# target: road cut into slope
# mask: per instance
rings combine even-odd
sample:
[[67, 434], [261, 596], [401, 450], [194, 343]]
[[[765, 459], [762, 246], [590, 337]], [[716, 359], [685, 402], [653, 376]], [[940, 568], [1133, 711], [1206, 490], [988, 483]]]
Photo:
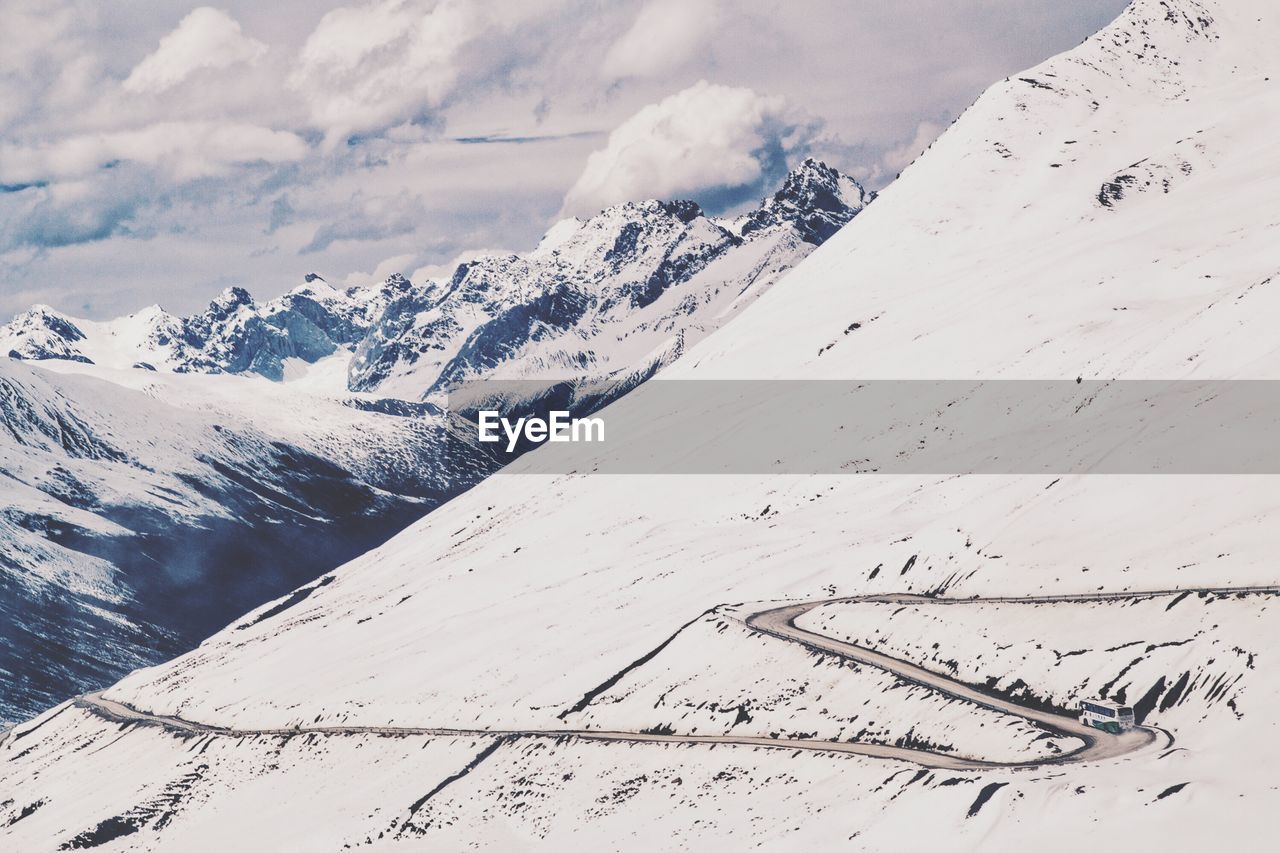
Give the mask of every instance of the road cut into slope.
[[1115, 600], [1194, 593], [1217, 594], [1280, 593], [1280, 585], [1053, 595], [1027, 597], [945, 598], [908, 594], [885, 594], [821, 599], [768, 607], [751, 613], [741, 620], [749, 629], [783, 641], [797, 643], [813, 651], [885, 670], [905, 681], [996, 711], [1017, 716], [1056, 734], [1081, 741], [1081, 747], [1060, 755], [1028, 761], [995, 761], [961, 757], [927, 749], [867, 743], [735, 735], [704, 735], [563, 728], [506, 730], [438, 727], [321, 725], [255, 729], [230, 728], [142, 711], [94, 692], [74, 699], [73, 704], [111, 721], [129, 725], [159, 726], [183, 736], [292, 737], [299, 735], [421, 737], [473, 737], [512, 740], [524, 738], [576, 739], [634, 744], [729, 745], [856, 755], [905, 761], [929, 768], [956, 770], [1012, 769], [1112, 760], [1153, 747], [1172, 745], [1173, 737], [1161, 729], [1141, 726], [1117, 735], [1090, 728], [1072, 716], [1026, 706], [992, 692], [865, 647], [827, 637], [797, 626], [795, 621], [813, 609], [831, 604], [896, 603], [907, 605], [962, 606], [967, 603], [1037, 603]]

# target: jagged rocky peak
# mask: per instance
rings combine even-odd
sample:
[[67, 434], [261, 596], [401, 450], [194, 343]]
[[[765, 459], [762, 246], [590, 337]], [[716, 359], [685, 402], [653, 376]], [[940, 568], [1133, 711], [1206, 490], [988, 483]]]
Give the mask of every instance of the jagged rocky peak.
[[28, 311], [15, 317], [12, 326], [20, 327], [33, 330], [46, 330], [69, 342], [84, 340], [85, 335], [70, 319], [44, 304], [36, 304]]
[[241, 308], [253, 309], [254, 303], [252, 297], [243, 287], [232, 287], [226, 289], [210, 302], [205, 311], [188, 319], [185, 324], [187, 343], [202, 347], [210, 336], [226, 326], [239, 312]]
[[846, 224], [874, 198], [874, 194], [867, 191], [854, 179], [813, 158], [807, 158], [786, 177], [781, 188], [771, 197], [764, 200], [760, 208], [746, 216], [740, 232], [745, 238], [757, 231], [783, 223], [791, 223], [808, 243], [820, 244]]
[[854, 181], [816, 160], [807, 160], [753, 213], [732, 221], [713, 219], [693, 200], [644, 200], [616, 204], [587, 219], [568, 218], [553, 225], [535, 250], [527, 254], [481, 257], [462, 265], [435, 290], [421, 287], [392, 303], [356, 352], [349, 375], [350, 389], [414, 397], [441, 393], [467, 379], [551, 370], [566, 373], [627, 371], [637, 368], [635, 359], [668, 359], [690, 340], [708, 333], [864, 208], [871, 196]]
[[703, 215], [703, 209], [696, 203], [689, 200], [678, 200], [669, 202], [660, 202], [660, 206], [667, 212], [681, 221], [687, 223], [692, 221], [696, 218]]
[[184, 335], [185, 328], [184, 320], [169, 313], [157, 304], [145, 308], [128, 317], [111, 323], [115, 336], [133, 340], [139, 346], [135, 356], [141, 358], [154, 370], [153, 360], [166, 361], [172, 358]]
[[262, 305], [260, 309], [264, 314], [271, 314], [290, 309], [301, 303], [309, 302], [326, 306], [334, 310], [356, 310], [355, 306], [362, 301], [360, 295], [372, 293], [376, 288], [355, 287], [339, 288], [331, 284], [323, 277], [315, 273], [310, 273], [303, 277], [303, 281], [281, 296]]
[[348, 376], [351, 390], [395, 393], [415, 398], [462, 375], [485, 374], [501, 364], [520, 359], [529, 344], [576, 333], [579, 351], [599, 333], [604, 316], [616, 321], [649, 304], [671, 286], [686, 280], [742, 240], [706, 217], [695, 202], [646, 200], [615, 205], [586, 220], [566, 219], [556, 224], [532, 253], [483, 256], [459, 265], [449, 279], [412, 286], [402, 295], [390, 299], [368, 336], [358, 345]]
[[83, 331], [70, 319], [46, 305], [36, 304], [29, 310], [14, 317], [12, 322], [0, 328], [0, 350], [10, 357], [30, 360], [63, 359], [91, 363], [76, 345], [86, 337]]
[[552, 227], [537, 249], [528, 256], [529, 261], [557, 261], [577, 276], [596, 280], [617, 274], [626, 267], [649, 266], [659, 261], [677, 247], [680, 252], [694, 251], [706, 255], [714, 255], [739, 239], [706, 216], [694, 201], [663, 201], [651, 199], [615, 205], [584, 221], [575, 219], [563, 220]]
[[343, 294], [340, 290], [332, 286], [321, 275], [310, 273], [303, 277], [303, 281], [290, 290], [283, 298], [287, 298], [292, 295], [312, 295], [325, 297]]
[[128, 316], [128, 319], [143, 323], [147, 323], [166, 322], [179, 319], [171, 314], [158, 304], [153, 304], [143, 308]]
[[219, 315], [225, 317], [242, 307], [254, 307], [254, 301], [250, 293], [243, 287], [236, 286], [225, 289], [218, 297], [211, 301], [207, 314]]

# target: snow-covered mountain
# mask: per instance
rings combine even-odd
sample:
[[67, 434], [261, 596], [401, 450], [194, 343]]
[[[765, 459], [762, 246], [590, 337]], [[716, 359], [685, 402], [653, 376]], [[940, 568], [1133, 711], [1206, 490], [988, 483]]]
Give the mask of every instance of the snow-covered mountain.
[[[3, 744], [1, 832], [20, 850], [96, 845], [109, 849], [692, 849], [1171, 850], [1271, 847], [1280, 670], [1269, 664], [1278, 611], [1273, 593], [1154, 595], [1155, 591], [1280, 583], [1273, 552], [1280, 500], [1275, 476], [517, 476], [491, 478], [378, 548], [290, 596], [251, 612], [180, 659], [132, 674], [104, 695], [154, 716], [136, 725], [70, 703], [14, 730]], [[1275, 233], [1280, 217], [1280, 14], [1269, 0], [1137, 0], [1111, 25], [1076, 48], [992, 87], [872, 205], [724, 327], [684, 353], [664, 374], [675, 378], [1279, 378]], [[1056, 750], [1007, 712], [974, 701], [958, 707], [936, 689], [752, 630], [741, 617], [762, 603], [942, 589], [952, 604], [832, 602], [800, 621], [997, 693], [1057, 706], [1087, 691], [1144, 704], [1145, 724], [1165, 730], [1146, 749], [1085, 763], [1039, 763]], [[989, 758], [991, 765], [958, 769], [797, 746], [851, 738]], [[1120, 599], [965, 603], [966, 598], [1102, 592]], [[604, 411], [650, 413], [658, 396], [649, 382]], [[556, 734], [602, 726], [650, 740]], [[696, 740], [708, 731], [741, 735], [738, 745]], [[1013, 754], [1037, 766], [997, 766]]]
[[865, 207], [874, 195], [824, 163], [804, 161], [760, 207], [731, 222], [709, 218], [695, 203], [648, 201], [616, 205], [585, 221], [569, 219], [556, 224], [536, 250], [525, 256], [484, 256], [460, 266], [449, 279], [416, 284], [397, 274], [376, 287], [335, 289], [314, 273], [288, 294], [260, 305], [242, 288], [227, 289], [202, 313], [180, 319], [155, 306], [112, 322], [86, 322], [38, 305], [0, 329], [0, 353], [27, 360], [66, 360], [109, 367], [189, 373], [254, 373], [276, 381], [287, 379], [290, 370], [336, 356], [348, 359], [345, 389], [411, 400], [438, 398], [455, 383], [479, 377], [604, 377], [622, 371], [652, 372], [735, 314]]
[[37, 305], [0, 330], [0, 389], [0, 479], [10, 497], [0, 515], [0, 580], [6, 588], [0, 719], [16, 720], [186, 649], [246, 611], [357, 556], [492, 471], [499, 462], [462, 435], [431, 401], [458, 380], [490, 375], [599, 376], [625, 371], [632, 380], [611, 386], [616, 397], [739, 310], [867, 203], [870, 194], [825, 165], [806, 160], [753, 215], [768, 219], [745, 238], [688, 202], [645, 202], [614, 207], [587, 221], [562, 221], [531, 256], [484, 258], [464, 266], [449, 280], [415, 285], [397, 275], [375, 288], [334, 289], [314, 274], [287, 295], [258, 306], [244, 289], [228, 289], [199, 314], [179, 319], [156, 306], [115, 321], [91, 323]]
[[219, 295], [204, 312], [185, 318], [175, 317], [156, 305], [116, 321], [94, 322], [68, 317], [45, 305], [35, 306], [0, 329], [0, 348], [7, 347], [9, 357], [33, 361], [68, 360], [107, 367], [188, 373], [252, 373], [276, 380], [284, 379], [284, 366], [290, 358], [310, 364], [335, 353], [339, 346], [352, 343], [365, 333], [385, 298], [402, 279], [387, 283], [381, 292], [358, 289], [341, 292], [327, 286], [319, 277], [309, 274], [307, 282], [285, 296], [259, 308], [244, 288], [229, 288]]

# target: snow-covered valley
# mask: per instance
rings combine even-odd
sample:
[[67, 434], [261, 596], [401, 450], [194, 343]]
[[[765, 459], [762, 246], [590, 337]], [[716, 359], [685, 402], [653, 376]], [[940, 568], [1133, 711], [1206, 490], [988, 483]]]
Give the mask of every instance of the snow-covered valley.
[[[1280, 585], [1274, 550], [1280, 499], [1275, 476], [620, 476], [528, 474], [535, 452], [303, 590], [255, 609], [176, 660], [135, 671], [103, 694], [145, 716], [130, 723], [70, 703], [14, 729], [0, 746], [0, 832], [20, 850], [88, 846], [104, 849], [679, 849], [748, 846], [787, 850], [1200, 849], [1222, 846], [1227, 820], [1235, 849], [1271, 849], [1277, 728], [1265, 709], [1280, 697], [1280, 678], [1269, 660], [1275, 607], [1272, 593], [1151, 595], [1150, 591]], [[1276, 238], [1279, 221], [1280, 12], [1263, 0], [1137, 0], [1112, 25], [1073, 50], [993, 86], [871, 206], [725, 325], [685, 351], [662, 375], [674, 378], [1153, 378], [1280, 379]], [[1044, 761], [1072, 744], [1017, 717], [742, 625], [752, 606], [896, 593], [943, 596], [957, 603], [831, 602], [799, 616], [795, 626], [863, 646], [1024, 703], [1068, 706], [1084, 692], [1150, 700], [1151, 744], [1085, 762]], [[1030, 756], [1036, 766], [944, 768], [834, 749], [851, 737], [998, 762]], [[830, 750], [750, 743], [594, 739], [577, 730], [727, 735], [832, 744]], [[1099, 593], [1112, 599], [1034, 603], [983, 599]], [[644, 410], [653, 382], [613, 405]], [[454, 730], [454, 734], [362, 731], [358, 727]], [[201, 728], [185, 730], [144, 715], [171, 716]]]

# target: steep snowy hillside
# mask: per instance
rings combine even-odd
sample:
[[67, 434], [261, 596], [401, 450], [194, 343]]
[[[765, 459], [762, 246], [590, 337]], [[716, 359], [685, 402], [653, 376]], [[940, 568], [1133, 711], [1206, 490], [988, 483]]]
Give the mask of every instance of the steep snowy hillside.
[[[1186, 592], [1097, 601], [1009, 601], [940, 608], [926, 604], [905, 607], [892, 603], [830, 605], [805, 615], [800, 624], [810, 629], [918, 661], [1005, 694], [1066, 708], [1075, 696], [1096, 696], [1133, 704], [1137, 719], [1183, 730], [1213, 716], [1216, 727], [1229, 727], [1241, 714], [1252, 671], [1267, 654], [1262, 644], [1277, 622], [1275, 594]], [[944, 649], [910, 644], [950, 631], [968, 639]]]
[[[924, 686], [905, 685], [888, 672], [827, 656], [812, 657], [805, 649], [753, 633], [739, 621], [745, 608], [738, 607], [710, 614], [687, 628], [647, 664], [559, 716], [575, 728], [624, 731], [730, 735], [743, 730], [779, 739], [815, 739], [928, 747], [945, 754], [1010, 761], [1058, 756], [1079, 746], [1075, 740], [1046, 736], [1044, 731], [1026, 721], [942, 695]], [[707, 671], [707, 660], [717, 661], [714, 671]]]
[[[243, 288], [227, 289], [203, 313], [178, 319], [156, 306], [104, 324], [69, 317], [39, 305], [0, 328], [0, 353], [27, 360], [60, 360], [111, 368], [200, 373], [252, 373], [277, 381], [290, 377], [290, 368], [336, 358], [345, 364], [345, 380], [333, 382], [328, 391], [351, 390], [410, 400], [436, 398], [457, 382], [487, 376], [604, 377], [622, 372], [649, 375], [734, 315], [863, 209], [873, 196], [851, 179], [812, 158], [803, 162], [759, 208], [730, 223], [713, 220], [694, 203], [649, 201], [617, 205], [588, 220], [560, 221], [529, 256], [486, 256], [461, 265], [449, 279], [415, 284], [396, 274], [377, 287], [337, 290], [313, 273], [286, 295], [259, 306]], [[324, 373], [338, 381], [339, 375], [330, 365]]]
[[[1205, 594], [1207, 612], [1150, 591], [1280, 584], [1273, 548], [1280, 498], [1276, 477], [1030, 476], [519, 476], [537, 452], [316, 584], [254, 611], [178, 660], [130, 675], [99, 699], [62, 707], [14, 730], [2, 744], [5, 838], [24, 850], [100, 844], [106, 849], [271, 849], [298, 837], [315, 847], [673, 849], [760, 845], [770, 849], [1180, 850], [1269, 848], [1280, 677], [1267, 660], [1277, 612], [1266, 592]], [[688, 377], [1280, 378], [1275, 242], [1279, 220], [1280, 14], [1268, 0], [1137, 0], [1114, 24], [1073, 50], [993, 87], [866, 212], [667, 372]], [[1038, 724], [1045, 739], [1087, 736], [998, 694], [1072, 702], [1072, 692], [1124, 686], [1129, 701], [1155, 693], [1158, 725], [1128, 739], [1094, 738], [1085, 760], [1007, 757], [1047, 745], [1026, 740], [1025, 720]], [[1008, 652], [1034, 644], [1022, 619], [1000, 615], [1036, 602], [908, 603], [865, 626], [838, 597], [943, 590], [950, 599], [1108, 592], [1112, 598], [1046, 604], [1044, 649], [1013, 659]], [[874, 645], [858, 653], [827, 640], [763, 630], [756, 618], [783, 601], [826, 603], [791, 621]], [[835, 685], [855, 653], [893, 673], [871, 697], [862, 671]], [[886, 725], [865, 734], [906, 750], [849, 749], [862, 713]], [[607, 410], [646, 413], [659, 397], [648, 383]], [[720, 723], [726, 702], [752, 719]], [[927, 605], [968, 614], [941, 619]]]

